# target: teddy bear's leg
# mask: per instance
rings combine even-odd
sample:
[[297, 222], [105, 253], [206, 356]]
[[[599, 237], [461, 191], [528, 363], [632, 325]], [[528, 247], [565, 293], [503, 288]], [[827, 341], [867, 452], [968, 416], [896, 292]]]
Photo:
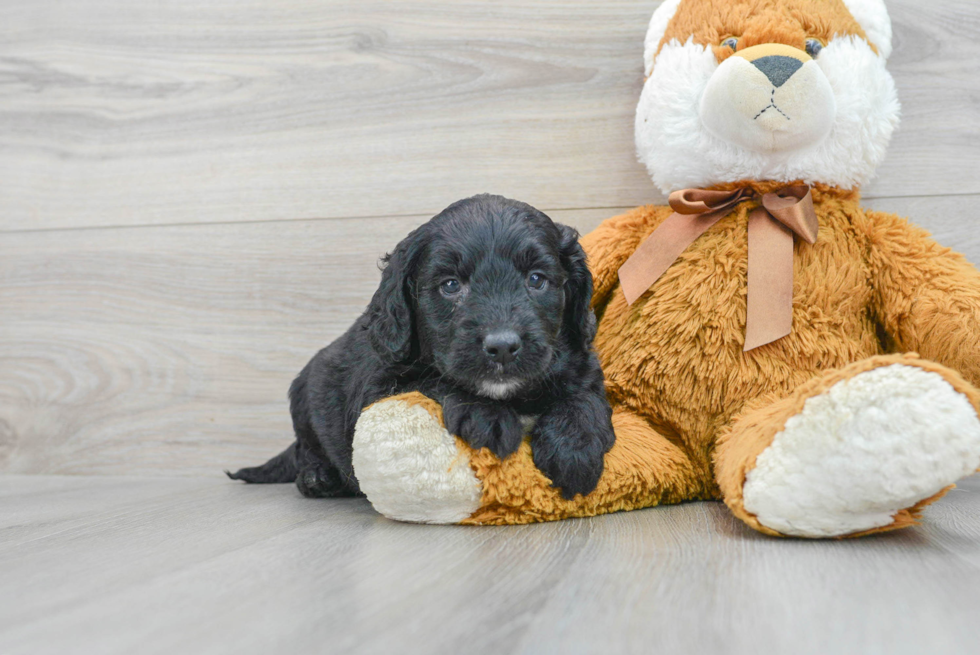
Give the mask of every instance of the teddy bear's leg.
[[468, 454], [458, 448], [456, 439], [445, 430], [439, 404], [417, 392], [384, 399], [364, 409], [357, 423], [353, 443], [353, 466], [360, 488], [378, 512], [392, 519], [424, 523], [457, 523], [467, 518], [481, 506], [482, 484], [471, 468]]
[[975, 471], [980, 463], [980, 393], [953, 370], [911, 354], [873, 357], [817, 376], [784, 398], [761, 400], [742, 411], [719, 437], [715, 458], [715, 475], [727, 506], [751, 527], [769, 534], [808, 537], [852, 536], [913, 525], [923, 507], [942, 496], [957, 480]]
[[613, 422], [617, 441], [605, 457], [603, 474], [594, 492], [567, 501], [534, 465], [529, 444], [525, 441], [516, 453], [501, 461], [486, 449], [476, 450], [444, 430], [440, 405], [420, 394], [406, 394], [377, 402], [363, 412], [355, 430], [353, 461], [360, 488], [379, 512], [396, 520], [432, 523], [511, 524], [593, 515], [711, 496], [715, 486], [708, 473], [695, 468], [680, 447], [653, 428], [648, 421], [626, 409], [614, 407]]

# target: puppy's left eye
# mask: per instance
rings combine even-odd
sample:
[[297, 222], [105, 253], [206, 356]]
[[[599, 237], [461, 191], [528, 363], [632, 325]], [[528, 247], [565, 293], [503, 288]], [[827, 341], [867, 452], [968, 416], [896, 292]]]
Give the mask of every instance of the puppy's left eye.
[[531, 288], [537, 290], [542, 290], [547, 286], [548, 280], [542, 273], [531, 273], [527, 279], [527, 285]]
[[824, 46], [820, 40], [813, 38], [808, 38], [805, 42], [805, 49], [808, 55], [809, 54], [811, 58], [816, 58]]

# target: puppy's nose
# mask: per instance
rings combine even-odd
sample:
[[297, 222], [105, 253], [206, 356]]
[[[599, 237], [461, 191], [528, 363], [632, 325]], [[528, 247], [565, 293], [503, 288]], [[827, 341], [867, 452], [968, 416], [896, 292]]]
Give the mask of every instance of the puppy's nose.
[[512, 330], [502, 330], [488, 334], [484, 339], [483, 344], [483, 348], [486, 354], [492, 361], [502, 364], [507, 364], [515, 359], [520, 349], [522, 344], [520, 336]]
[[761, 57], [750, 62], [765, 75], [775, 87], [779, 87], [787, 81], [804, 63], [800, 60], [792, 57], [779, 55], [771, 55]]

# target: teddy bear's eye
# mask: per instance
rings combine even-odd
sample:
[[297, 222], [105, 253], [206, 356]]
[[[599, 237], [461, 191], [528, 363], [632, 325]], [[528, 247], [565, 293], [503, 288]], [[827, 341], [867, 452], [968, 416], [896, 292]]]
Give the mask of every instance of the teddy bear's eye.
[[734, 51], [737, 49], [738, 39], [737, 37], [731, 37], [724, 39], [721, 43], [722, 46], [726, 46], [730, 48]]
[[808, 55], [809, 55], [813, 58], [816, 58], [824, 46], [818, 39], [812, 38], [808, 38], [805, 43], [805, 49]]

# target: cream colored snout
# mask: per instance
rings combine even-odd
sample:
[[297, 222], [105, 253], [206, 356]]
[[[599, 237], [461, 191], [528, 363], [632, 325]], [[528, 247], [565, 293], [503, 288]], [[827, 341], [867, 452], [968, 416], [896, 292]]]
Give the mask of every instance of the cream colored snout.
[[744, 49], [725, 60], [711, 76], [700, 101], [699, 114], [706, 129], [717, 137], [753, 151], [774, 152], [804, 148], [822, 141], [830, 132], [836, 116], [836, 103], [830, 83], [816, 61], [799, 49], [781, 44], [763, 44]]

